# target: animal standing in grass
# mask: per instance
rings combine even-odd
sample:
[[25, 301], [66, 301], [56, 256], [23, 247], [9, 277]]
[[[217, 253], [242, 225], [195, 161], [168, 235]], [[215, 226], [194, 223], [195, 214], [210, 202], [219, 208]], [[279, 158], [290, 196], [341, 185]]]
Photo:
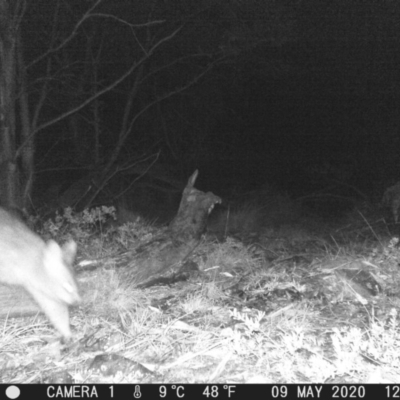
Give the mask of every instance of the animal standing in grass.
[[396, 184], [388, 188], [385, 192], [382, 200], [382, 204], [385, 206], [390, 207], [393, 217], [394, 220], [397, 225], [399, 217], [400, 201], [400, 182], [397, 182]]
[[76, 243], [72, 241], [67, 242], [62, 248], [53, 239], [46, 243], [20, 220], [0, 207], [0, 284], [21, 286], [29, 293], [62, 336], [68, 340], [71, 336], [68, 306], [80, 303], [80, 298], [77, 285], [71, 267], [76, 255]]

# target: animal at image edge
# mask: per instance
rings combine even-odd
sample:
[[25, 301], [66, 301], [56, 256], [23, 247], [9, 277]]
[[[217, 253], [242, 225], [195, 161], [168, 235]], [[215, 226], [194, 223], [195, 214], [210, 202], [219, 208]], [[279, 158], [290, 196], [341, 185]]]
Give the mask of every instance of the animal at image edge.
[[71, 337], [68, 306], [80, 302], [78, 288], [71, 269], [76, 253], [76, 243], [72, 241], [67, 242], [62, 248], [55, 241], [51, 240], [46, 243], [20, 220], [0, 207], [0, 284], [22, 286], [33, 298], [60, 334], [67, 339]]
[[397, 182], [396, 184], [388, 188], [383, 195], [382, 204], [387, 207], [390, 207], [393, 217], [395, 223], [397, 224], [399, 219], [400, 199], [400, 182]]

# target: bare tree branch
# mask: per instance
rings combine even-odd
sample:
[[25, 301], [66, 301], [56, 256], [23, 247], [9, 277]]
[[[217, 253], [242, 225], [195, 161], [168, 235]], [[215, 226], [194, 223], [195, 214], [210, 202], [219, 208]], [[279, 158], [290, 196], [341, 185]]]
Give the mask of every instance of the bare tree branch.
[[[52, 125], [73, 114], [83, 108], [89, 104], [95, 99], [106, 93], [114, 88], [126, 79], [138, 67], [154, 53], [157, 48], [161, 46], [165, 42], [170, 40], [182, 29], [178, 27], [174, 32], [158, 41], [148, 52], [144, 57], [136, 63], [125, 73], [119, 78], [104, 88], [87, 99], [82, 103], [78, 106], [45, 123], [35, 128], [28, 139], [34, 135], [39, 131], [44, 129]], [[21, 148], [26, 145], [27, 139], [21, 144]]]
[[157, 20], [141, 24], [134, 24], [130, 23], [127, 21], [110, 14], [98, 13], [94, 13], [90, 16], [97, 17], [102, 17], [115, 20], [130, 27], [135, 28], [150, 27], [159, 24], [161, 24], [165, 22], [165, 20]]
[[211, 63], [198, 75], [186, 84], [178, 88], [173, 91], [169, 92], [162, 96], [157, 97], [155, 100], [147, 104], [143, 109], [138, 112], [132, 120], [130, 125], [127, 131], [124, 136], [124, 140], [128, 136], [134, 124], [139, 117], [141, 115], [154, 105], [164, 100], [184, 91], [195, 84], [205, 75], [211, 70], [215, 63]]
[[50, 54], [58, 51], [71, 41], [74, 38], [80, 27], [87, 19], [95, 17], [111, 19], [133, 28], [137, 28], [153, 26], [165, 22], [162, 20], [158, 20], [145, 23], [141, 24], [132, 24], [127, 21], [117, 17], [111, 14], [99, 13], [91, 13], [103, 0], [97, 0], [95, 4], [89, 9], [75, 25], [73, 30], [68, 37], [65, 38], [59, 45], [55, 47], [50, 49], [28, 65], [27, 69], [31, 67], [39, 62]]
[[31, 67], [39, 62], [50, 54], [56, 52], [62, 48], [69, 42], [73, 39], [77, 32], [80, 26], [88, 19], [92, 17], [91, 11], [97, 7], [102, 1], [103, 0], [97, 0], [95, 4], [90, 8], [87, 11], [82, 17], [75, 25], [73, 30], [70, 35], [66, 38], [57, 46], [53, 48], [51, 48], [29, 64], [27, 65], [27, 69], [31, 68]]

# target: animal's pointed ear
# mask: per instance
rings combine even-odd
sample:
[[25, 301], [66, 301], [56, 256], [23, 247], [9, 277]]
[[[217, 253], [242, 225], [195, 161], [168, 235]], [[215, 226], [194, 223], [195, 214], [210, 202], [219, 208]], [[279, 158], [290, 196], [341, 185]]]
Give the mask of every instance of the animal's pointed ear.
[[74, 261], [76, 255], [77, 249], [77, 243], [72, 240], [71, 240], [67, 242], [62, 246], [63, 257], [64, 261], [69, 265], [72, 265]]

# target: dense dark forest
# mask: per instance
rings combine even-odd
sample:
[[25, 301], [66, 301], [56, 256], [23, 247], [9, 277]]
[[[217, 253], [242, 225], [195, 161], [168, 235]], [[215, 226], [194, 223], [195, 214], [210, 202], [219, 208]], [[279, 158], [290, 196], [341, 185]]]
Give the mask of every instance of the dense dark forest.
[[[70, 205], [81, 209], [96, 204], [109, 203], [135, 182], [147, 179], [160, 190], [180, 192], [188, 176], [197, 168], [200, 172], [198, 183], [222, 194], [252, 190], [267, 184], [298, 198], [321, 191], [329, 194], [326, 208], [346, 209], [356, 200], [375, 200], [399, 177], [399, 68], [400, 10], [395, 2], [302, 1], [141, 1], [119, 0], [75, 1], [21, 0], [16, 2], [3, 1], [2, 40], [3, 73], [2, 126], [2, 203], [35, 208], [43, 204], [53, 207]], [[342, 199], [330, 205], [332, 194]]]

